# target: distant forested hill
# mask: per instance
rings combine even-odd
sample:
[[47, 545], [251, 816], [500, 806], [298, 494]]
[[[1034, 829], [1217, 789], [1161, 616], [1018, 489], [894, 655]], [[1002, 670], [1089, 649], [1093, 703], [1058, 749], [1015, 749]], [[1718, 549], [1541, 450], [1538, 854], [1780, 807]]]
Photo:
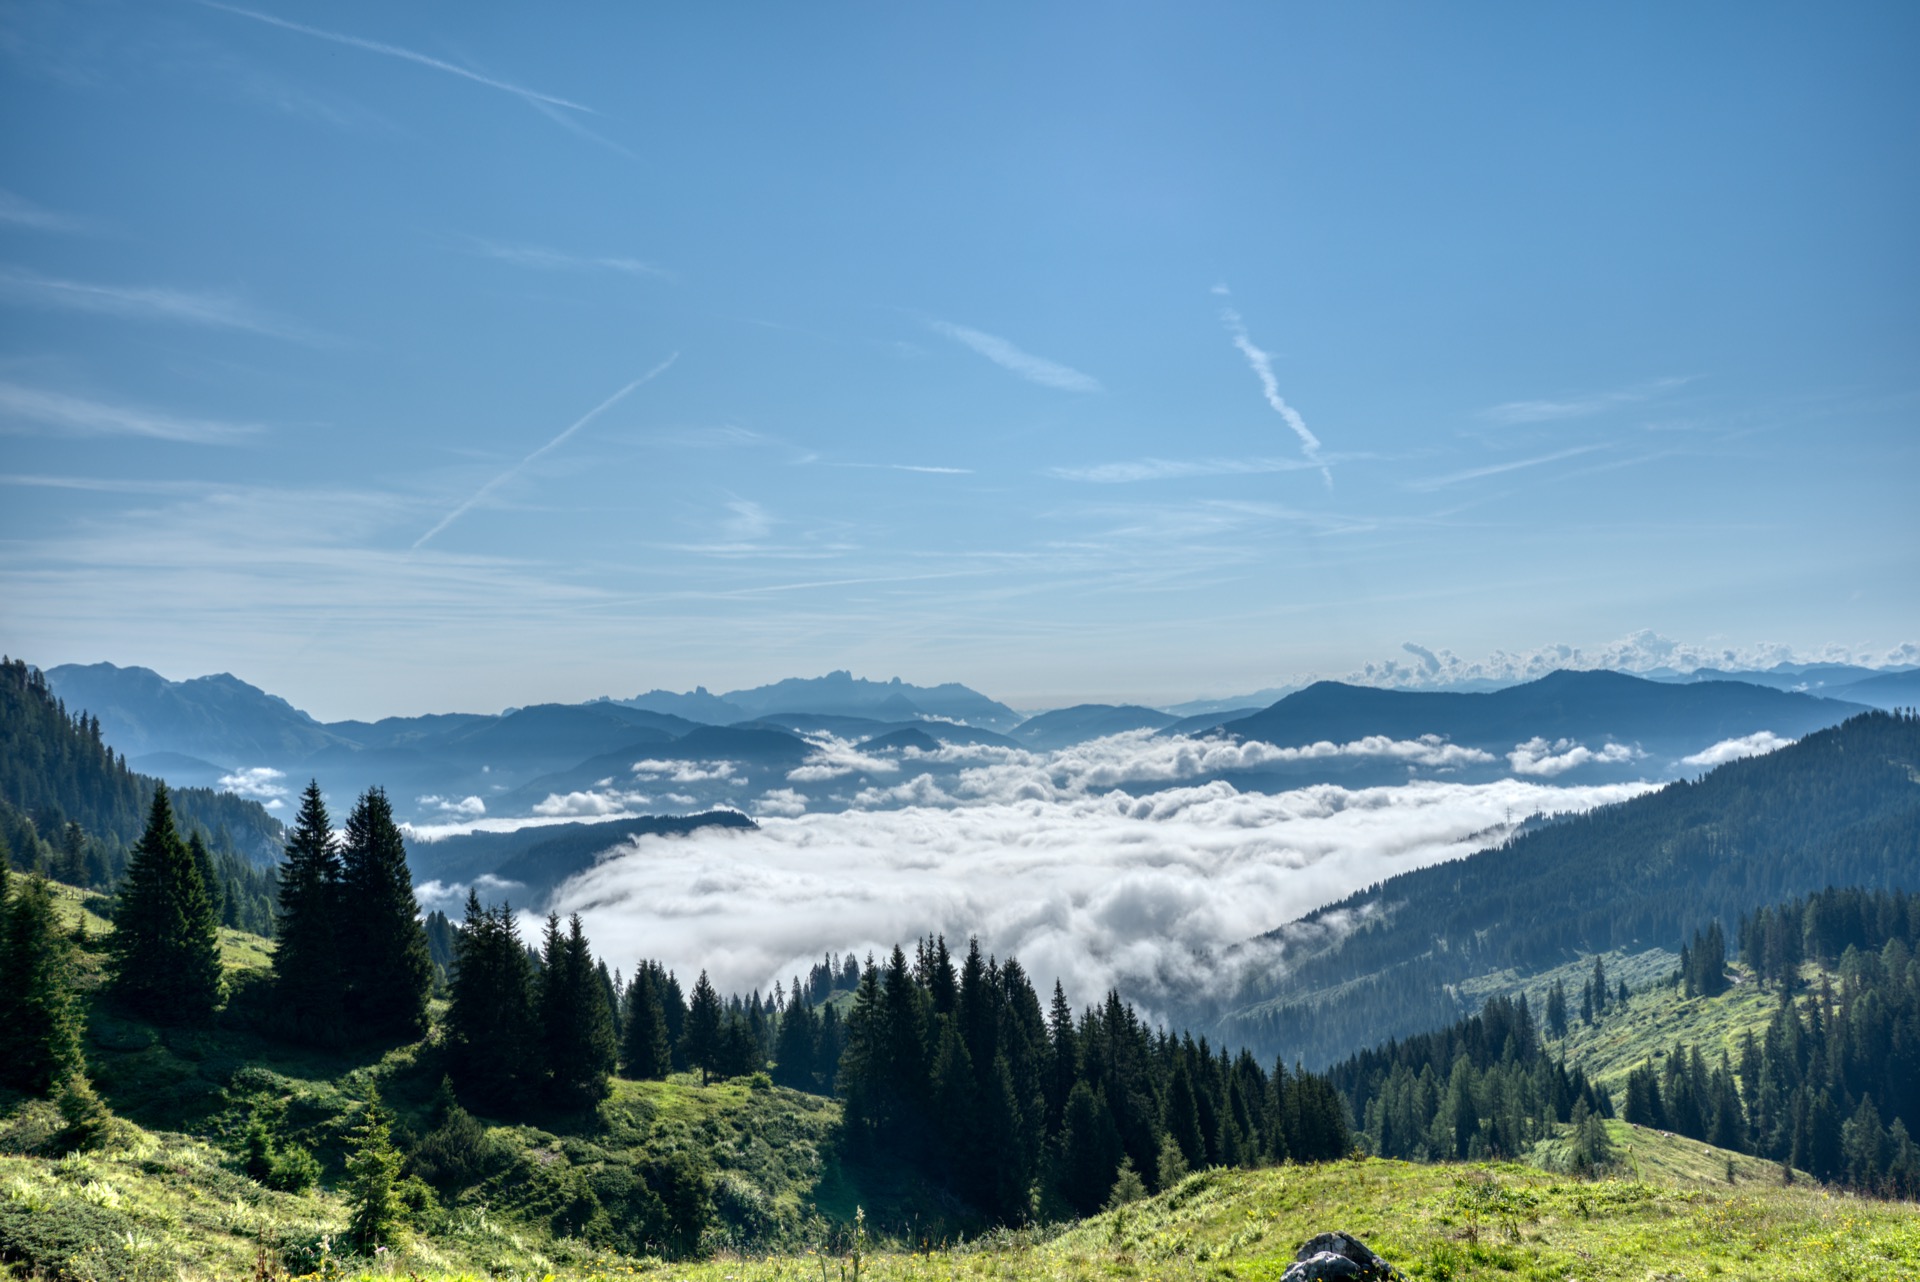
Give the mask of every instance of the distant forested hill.
[[1698, 781], [1678, 781], [1653, 794], [1548, 825], [1465, 859], [1405, 874], [1309, 914], [1302, 923], [1324, 926], [1359, 921], [1359, 928], [1239, 1002], [1219, 1020], [1223, 1038], [1324, 1063], [1382, 1039], [1440, 1025], [1465, 1012], [1453, 985], [1508, 967], [1524, 974], [1588, 953], [1677, 949], [1703, 920], [1718, 919], [1730, 930], [1744, 913], [1831, 885], [1889, 889], [1920, 887], [1920, 716], [1873, 711], [1774, 753], [1726, 764]]
[[[66, 882], [101, 887], [119, 876], [127, 846], [140, 837], [157, 780], [134, 772], [102, 741], [99, 720], [87, 712], [71, 712], [54, 697], [43, 674], [21, 660], [0, 660], [0, 829], [16, 863], [25, 868], [39, 862]], [[279, 859], [284, 827], [258, 803], [209, 789], [188, 787], [171, 793], [182, 832], [202, 831], [210, 849], [259, 867]]]

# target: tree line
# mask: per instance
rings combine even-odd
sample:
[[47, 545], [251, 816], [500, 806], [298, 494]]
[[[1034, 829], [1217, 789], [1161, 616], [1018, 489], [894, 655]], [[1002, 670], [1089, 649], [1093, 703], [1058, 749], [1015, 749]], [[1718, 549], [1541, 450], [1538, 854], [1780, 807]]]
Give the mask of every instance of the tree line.
[[[1778, 1001], [1762, 1036], [1743, 1035], [1737, 1056], [1707, 1057], [1699, 1047], [1675, 1046], [1657, 1064], [1650, 1058], [1629, 1075], [1623, 1110], [1625, 1119], [1771, 1159], [1859, 1191], [1895, 1197], [1920, 1197], [1920, 1150], [1911, 1134], [1920, 1117], [1920, 898], [1905, 892], [1834, 888], [1759, 911], [1743, 921], [1741, 953], [1763, 983], [1777, 990]], [[1820, 966], [1818, 985], [1808, 992], [1802, 965]]]
[[1276, 1066], [1269, 1074], [1246, 1052], [1236, 1057], [1147, 1024], [1114, 993], [1076, 1018], [1058, 982], [1045, 1014], [1019, 961], [984, 957], [976, 940], [957, 966], [942, 938], [921, 941], [911, 962], [897, 946], [884, 966], [868, 961], [855, 992], [839, 1074], [848, 1141], [856, 1155], [907, 1163], [1001, 1222], [1020, 1222], [1061, 1211], [1085, 1215], [1112, 1201], [1167, 1187], [1189, 1170], [1215, 1166], [1257, 1166], [1282, 1160], [1317, 1161], [1344, 1156], [1351, 1145], [1341, 1101], [1325, 1078]]
[[[1365, 1146], [1376, 1155], [1422, 1161], [1519, 1157], [1562, 1124], [1574, 1124], [1574, 1165], [1599, 1166], [1607, 1159], [1604, 1132], [1597, 1123], [1615, 1112], [1607, 1092], [1588, 1080], [1582, 1069], [1550, 1055], [1524, 995], [1488, 999], [1480, 1013], [1433, 1032], [1395, 1041], [1349, 1058], [1328, 1073], [1359, 1124]], [[1587, 981], [1586, 1018], [1590, 1023], [1604, 1016], [1608, 996], [1604, 971], [1596, 958], [1596, 975]], [[1558, 1037], [1566, 1036], [1564, 988], [1557, 983], [1548, 1010], [1560, 1009]], [[1592, 996], [1597, 990], [1601, 1004], [1596, 1012]]]

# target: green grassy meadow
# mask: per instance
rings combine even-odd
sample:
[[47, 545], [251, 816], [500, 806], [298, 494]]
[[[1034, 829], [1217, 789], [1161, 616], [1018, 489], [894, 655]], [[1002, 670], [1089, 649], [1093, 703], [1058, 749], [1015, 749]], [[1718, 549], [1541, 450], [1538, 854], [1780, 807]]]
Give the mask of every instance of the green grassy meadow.
[[[1163, 1194], [1056, 1231], [993, 1234], [913, 1253], [875, 1239], [860, 1254], [859, 1276], [874, 1279], [1277, 1279], [1307, 1236], [1335, 1228], [1356, 1233], [1414, 1279], [1524, 1279], [1539, 1282], [1671, 1279], [1875, 1280], [1920, 1277], [1920, 1208], [1835, 1195], [1804, 1185], [1782, 1187], [1766, 1168], [1730, 1186], [1684, 1154], [1664, 1155], [1660, 1136], [1630, 1136], [1643, 1175], [1580, 1181], [1517, 1165], [1426, 1166], [1368, 1159], [1310, 1167], [1199, 1173]], [[479, 1207], [464, 1208], [376, 1262], [338, 1260], [324, 1248], [345, 1214], [332, 1196], [271, 1194], [233, 1172], [221, 1153], [197, 1141], [143, 1134], [123, 1149], [50, 1161], [0, 1157], [0, 1207], [29, 1207], [48, 1217], [102, 1211], [124, 1226], [124, 1250], [103, 1254], [94, 1273], [83, 1260], [69, 1276], [206, 1279], [282, 1277], [283, 1242], [306, 1243], [309, 1277], [415, 1277], [447, 1282], [501, 1278], [585, 1282], [633, 1278], [680, 1282], [764, 1282], [853, 1277], [854, 1242], [818, 1243], [765, 1254], [726, 1251], [692, 1264], [612, 1257], [529, 1230]]]

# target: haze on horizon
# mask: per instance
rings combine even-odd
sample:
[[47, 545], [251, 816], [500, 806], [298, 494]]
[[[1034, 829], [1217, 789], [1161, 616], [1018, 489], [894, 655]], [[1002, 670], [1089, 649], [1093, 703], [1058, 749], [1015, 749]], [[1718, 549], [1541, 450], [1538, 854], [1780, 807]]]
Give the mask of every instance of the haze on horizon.
[[1920, 662], [1917, 383], [1920, 15], [1909, 6], [1631, 6], [1599, 12], [1250, 6], [754, 13], [599, 8], [561, 24], [535, 11], [301, 3], [136, 5], [16, 5], [0, 17], [0, 325], [0, 648], [41, 665], [107, 660], [180, 678], [228, 670], [325, 719], [464, 710], [706, 685], [714, 691], [828, 671], [970, 685], [1018, 708], [1227, 695], [1398, 663], [1415, 682], [1452, 663], [1518, 671], [1565, 655], [1627, 669], [1822, 658]]

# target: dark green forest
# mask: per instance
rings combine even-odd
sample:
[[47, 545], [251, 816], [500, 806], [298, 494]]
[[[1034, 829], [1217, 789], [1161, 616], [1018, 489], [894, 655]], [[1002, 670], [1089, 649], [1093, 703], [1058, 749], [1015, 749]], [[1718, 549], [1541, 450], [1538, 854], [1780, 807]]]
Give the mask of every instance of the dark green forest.
[[1358, 921], [1358, 927], [1316, 952], [1307, 944], [1277, 984], [1239, 997], [1218, 1023], [1224, 1037], [1259, 1048], [1282, 1048], [1311, 1064], [1332, 1062], [1381, 1037], [1401, 1036], [1450, 1022], [1465, 1013], [1447, 986], [1505, 967], [1531, 973], [1591, 953], [1680, 947], [1710, 919], [1729, 931], [1744, 913], [1831, 885], [1886, 889], [1910, 885], [1920, 844], [1920, 715], [1875, 711], [1771, 753], [1729, 763], [1700, 779], [1677, 781], [1650, 795], [1548, 823], [1467, 858], [1400, 875], [1307, 915], [1291, 932], [1308, 939], [1337, 922]]
[[[52, 694], [41, 672], [20, 660], [0, 659], [0, 854], [19, 872], [40, 871], [64, 883], [99, 890], [111, 889], [125, 875], [131, 845], [144, 833], [158, 780], [130, 771], [124, 759], [102, 741], [99, 720], [83, 712], [70, 713]], [[190, 788], [171, 791], [171, 805], [180, 827], [209, 874], [207, 885], [222, 924], [264, 935], [273, 930], [274, 872], [283, 839], [283, 826], [258, 803], [209, 789]]]
[[1347, 1059], [1329, 1074], [1356, 1119], [1370, 1151], [1382, 1156], [1424, 1160], [1514, 1158], [1523, 1155], [1535, 1141], [1554, 1133], [1556, 1124], [1576, 1123], [1576, 1159], [1590, 1168], [1604, 1165], [1608, 1154], [1591, 1120], [1615, 1115], [1610, 1096], [1590, 1083], [1579, 1067], [1571, 1068], [1548, 1053], [1545, 1037], [1523, 997], [1490, 999], [1480, 1013], [1436, 1031], [1393, 1042]]

